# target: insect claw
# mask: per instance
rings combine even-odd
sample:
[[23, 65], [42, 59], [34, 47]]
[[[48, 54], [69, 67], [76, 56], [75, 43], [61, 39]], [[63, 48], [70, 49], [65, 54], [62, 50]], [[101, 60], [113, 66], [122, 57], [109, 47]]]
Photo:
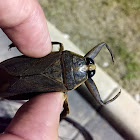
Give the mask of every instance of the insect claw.
[[11, 50], [11, 48], [15, 47], [15, 44], [13, 43], [12, 42], [9, 46], [8, 50]]
[[104, 105], [108, 104], [117, 99], [118, 97], [121, 93], [121, 88], [120, 91], [116, 96], [109, 100], [105, 102], [103, 102]]
[[107, 44], [108, 43], [104, 43], [104, 44], [108, 50], [111, 56], [113, 64], [114, 64], [114, 58], [113, 54], [111, 50]]
[[108, 101], [104, 102], [102, 100], [99, 93], [97, 88], [94, 82], [90, 77], [85, 83], [90, 92], [96, 100], [100, 105], [105, 105], [113, 101], [121, 94], [121, 89], [120, 91], [117, 95]]

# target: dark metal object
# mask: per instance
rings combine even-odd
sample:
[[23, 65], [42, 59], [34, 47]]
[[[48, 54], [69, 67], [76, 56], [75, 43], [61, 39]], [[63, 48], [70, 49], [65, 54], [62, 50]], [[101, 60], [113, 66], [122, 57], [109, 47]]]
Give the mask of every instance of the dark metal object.
[[75, 121], [71, 118], [67, 117], [66, 117], [61, 120], [64, 120], [68, 122], [72, 125], [77, 129], [79, 130], [79, 131], [83, 136], [85, 140], [94, 140], [92, 136], [91, 135], [87, 129], [86, 131], [86, 128], [82, 126], [82, 125]]
[[[96, 68], [93, 60], [100, 51], [103, 46], [106, 46], [110, 53], [112, 58], [113, 63], [114, 62], [112, 53], [107, 44], [106, 43], [102, 43], [93, 48], [92, 50], [85, 55], [85, 57], [82, 56], [69, 51], [63, 51], [63, 47], [62, 43], [56, 42], [52, 42], [53, 46], [54, 44], [58, 44], [61, 46], [60, 47], [59, 51], [53, 52], [44, 57], [40, 58], [33, 58], [25, 56], [24, 55], [12, 58], [0, 63], [0, 97], [8, 99], [15, 99], [13, 100], [23, 99], [21, 100], [29, 99], [34, 96], [41, 93], [52, 92], [60, 91], [61, 92], [67, 92], [68, 90], [72, 90], [76, 88], [85, 82], [87, 87], [91, 93], [95, 98], [101, 105], [107, 104], [115, 100], [120, 94], [120, 92], [113, 98], [107, 102], [103, 102], [101, 99], [96, 86], [92, 79], [91, 78], [95, 73], [95, 68]], [[64, 108], [65, 108], [63, 113], [66, 114], [68, 113], [68, 107], [67, 98], [64, 103]], [[10, 47], [14, 47], [13, 43]]]

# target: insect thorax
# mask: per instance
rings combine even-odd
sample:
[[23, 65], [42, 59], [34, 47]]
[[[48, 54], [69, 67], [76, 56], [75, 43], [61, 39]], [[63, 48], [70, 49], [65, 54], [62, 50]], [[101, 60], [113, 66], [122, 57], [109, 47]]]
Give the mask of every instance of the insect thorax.
[[63, 68], [63, 73], [64, 83], [68, 90], [74, 89], [80, 85], [87, 80], [87, 69], [86, 62], [84, 57], [69, 51], [64, 51], [62, 56]]

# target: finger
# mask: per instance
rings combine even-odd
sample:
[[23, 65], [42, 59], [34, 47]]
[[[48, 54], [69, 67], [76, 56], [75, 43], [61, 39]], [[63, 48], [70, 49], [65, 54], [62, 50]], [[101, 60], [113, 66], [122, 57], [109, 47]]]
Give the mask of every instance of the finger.
[[[21, 107], [17, 113], [9, 126], [6, 130], [5, 134], [2, 135], [2, 137], [7, 137], [12, 135], [13, 137], [20, 138], [19, 140], [22, 138], [24, 139], [37, 140], [57, 140], [58, 138], [58, 128], [60, 116], [60, 113], [62, 109], [64, 98], [64, 97], [63, 93], [59, 93], [57, 92], [55, 93], [50, 93], [42, 94], [38, 96], [33, 98], [28, 102]], [[4, 140], [6, 139], [1, 139]], [[10, 140], [10, 136], [9, 139]]]
[[40, 57], [44, 56], [50, 52], [51, 50], [51, 43], [47, 26], [46, 20], [43, 12], [37, 0], [11, 0], [13, 1], [8, 0], [2, 1], [4, 0], [0, 0], [0, 27], [7, 35], [18, 48], [23, 54], [33, 57]]

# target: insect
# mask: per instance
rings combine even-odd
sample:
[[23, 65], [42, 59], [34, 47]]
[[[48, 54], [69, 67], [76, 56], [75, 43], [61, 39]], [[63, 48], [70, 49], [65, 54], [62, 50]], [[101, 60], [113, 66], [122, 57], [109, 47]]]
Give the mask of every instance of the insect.
[[[34, 58], [28, 57], [24, 55], [12, 58], [4, 61], [0, 63], [0, 97], [3, 98], [15, 100], [24, 100], [29, 99], [32, 97], [41, 93], [54, 92], [58, 91], [67, 93], [67, 91], [75, 89], [83, 83], [85, 82], [86, 85], [90, 92], [94, 97], [98, 103], [102, 105], [107, 104], [115, 100], [120, 94], [120, 92], [113, 98], [107, 102], [103, 102], [101, 98], [97, 88], [94, 82], [91, 78], [95, 73], [96, 66], [93, 60], [95, 58], [102, 48], [104, 45], [108, 49], [111, 55], [112, 59], [113, 63], [114, 62], [112, 53], [109, 47], [106, 43], [102, 43], [96, 46], [87, 53], [84, 57], [80, 55], [74, 53], [70, 51], [64, 51], [63, 44], [59, 42], [52, 42], [52, 45], [59, 45], [60, 47], [59, 51], [53, 52], [52, 52], [44, 57], [40, 58]], [[63, 114], [65, 114], [64, 116], [69, 112], [67, 98], [66, 99], [63, 106], [64, 106]], [[14, 47], [13, 43], [10, 47]]]

